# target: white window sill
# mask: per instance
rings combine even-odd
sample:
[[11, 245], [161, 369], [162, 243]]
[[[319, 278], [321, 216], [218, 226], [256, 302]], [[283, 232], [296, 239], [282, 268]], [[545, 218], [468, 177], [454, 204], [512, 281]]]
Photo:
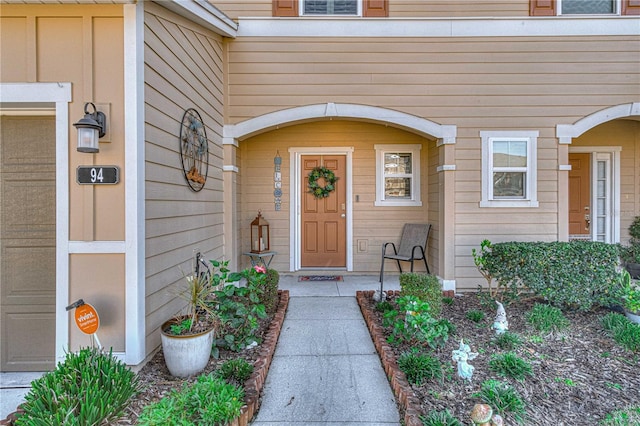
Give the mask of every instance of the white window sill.
[[484, 200], [480, 202], [480, 207], [492, 207], [505, 208], [535, 208], [539, 207], [538, 201], [530, 200]]
[[419, 201], [384, 201], [376, 200], [374, 204], [376, 206], [380, 206], [384, 207], [387, 206], [391, 207], [402, 206], [421, 207], [423, 202]]

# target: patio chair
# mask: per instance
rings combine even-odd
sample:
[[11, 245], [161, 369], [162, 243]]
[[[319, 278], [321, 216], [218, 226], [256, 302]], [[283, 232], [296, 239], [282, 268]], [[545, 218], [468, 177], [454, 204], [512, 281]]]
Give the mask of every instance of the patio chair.
[[[405, 224], [402, 233], [398, 248], [396, 250], [396, 245], [392, 242], [383, 243], [380, 276], [380, 292], [381, 298], [383, 293], [383, 286], [384, 264], [386, 259], [396, 260], [400, 273], [403, 273], [400, 261], [410, 262], [411, 266], [410, 269], [412, 273], [414, 269], [414, 261], [419, 260], [423, 260], [428, 274], [430, 272], [426, 256], [429, 233], [431, 228], [431, 224]], [[392, 247], [394, 253], [387, 253], [388, 246]]]

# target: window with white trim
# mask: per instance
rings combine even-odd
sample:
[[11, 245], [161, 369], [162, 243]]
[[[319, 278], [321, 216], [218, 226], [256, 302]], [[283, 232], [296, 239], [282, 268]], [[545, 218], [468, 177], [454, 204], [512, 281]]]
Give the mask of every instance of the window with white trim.
[[420, 154], [422, 146], [418, 144], [378, 144], [374, 145], [376, 152], [376, 206], [421, 206], [420, 173]]
[[558, 6], [559, 14], [564, 15], [573, 15], [618, 14], [620, 10], [620, 0], [558, 0]]
[[300, 0], [300, 8], [303, 16], [314, 16], [335, 15], [358, 16], [361, 14], [360, 7], [360, 1], [354, 0]]
[[537, 161], [536, 156], [538, 131], [481, 131], [480, 135], [482, 139], [482, 197], [480, 207], [537, 207]]

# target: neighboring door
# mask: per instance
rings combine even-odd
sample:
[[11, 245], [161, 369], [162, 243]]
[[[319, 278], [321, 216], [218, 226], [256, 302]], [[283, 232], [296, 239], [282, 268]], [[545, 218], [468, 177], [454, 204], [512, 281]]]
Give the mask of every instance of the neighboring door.
[[569, 174], [569, 239], [592, 239], [591, 228], [591, 174], [590, 153], [569, 153], [569, 163], [571, 167]]
[[53, 369], [55, 362], [55, 315], [56, 283], [55, 258], [56, 226], [55, 161], [56, 155], [55, 118], [51, 116], [29, 117], [0, 115], [0, 302], [1, 306], [0, 345], [0, 371], [41, 371]]
[[[323, 268], [342, 268], [346, 266], [346, 155], [306, 155], [301, 157], [302, 200], [301, 223], [301, 267], [308, 268], [318, 267]], [[308, 191], [308, 175], [316, 167], [324, 167], [333, 171], [338, 178], [335, 190], [325, 198], [317, 199]], [[325, 182], [321, 179], [317, 180], [319, 185], [324, 186]]]

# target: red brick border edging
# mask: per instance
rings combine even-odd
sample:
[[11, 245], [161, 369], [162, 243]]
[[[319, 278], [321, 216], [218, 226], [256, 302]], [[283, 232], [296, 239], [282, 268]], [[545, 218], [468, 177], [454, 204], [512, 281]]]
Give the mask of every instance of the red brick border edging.
[[[278, 339], [281, 331], [289, 301], [289, 290], [278, 290], [279, 298], [279, 302], [276, 312], [260, 348], [258, 360], [254, 363], [254, 370], [251, 376], [245, 383], [245, 405], [242, 407], [240, 416], [233, 421], [229, 426], [247, 426], [255, 414], [258, 410], [260, 402], [260, 396], [275, 350]], [[8, 415], [6, 419], [0, 420], [0, 426], [12, 426], [20, 409]]]
[[[379, 326], [373, 317], [373, 312], [370, 306], [374, 292], [370, 290], [368, 291], [356, 291], [356, 298], [370, 333], [375, 347], [378, 353], [385, 372], [389, 380], [397, 401], [404, 410], [404, 422], [405, 426], [422, 426], [422, 422], [419, 417], [422, 415], [421, 405], [408, 382], [404, 373], [399, 369], [393, 352], [386, 340], [381, 326]], [[448, 297], [454, 297], [454, 291], [443, 291], [443, 296]], [[398, 295], [400, 291], [389, 291], [388, 295]]]

